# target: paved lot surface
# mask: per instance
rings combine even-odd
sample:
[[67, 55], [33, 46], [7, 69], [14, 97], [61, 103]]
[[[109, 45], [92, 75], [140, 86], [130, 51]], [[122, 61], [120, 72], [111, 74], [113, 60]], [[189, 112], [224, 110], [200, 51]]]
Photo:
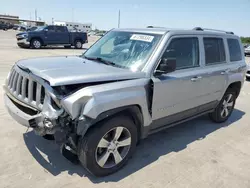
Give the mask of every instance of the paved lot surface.
[[[111, 188], [120, 187], [182, 187], [199, 188], [203, 187], [250, 188], [250, 82], [245, 82], [243, 89], [239, 98], [238, 97], [236, 108], [228, 122], [219, 125], [211, 123], [207, 116], [203, 117], [156, 134], [143, 141], [138, 147], [135, 156], [130, 160], [128, 165], [119, 172], [108, 177], [96, 179], [92, 177], [80, 166], [73, 165], [61, 156], [59, 152], [59, 148], [54, 143], [37, 136], [30, 129], [26, 134], [26, 129], [17, 123], [9, 116], [4, 107], [3, 100], [3, 89], [0, 90], [0, 187], [33, 188], [37, 188], [44, 187], [48, 188], [61, 187], [82, 187], [89, 188], [94, 187]], [[11, 67], [17, 60], [32, 57], [42, 56], [75, 55], [81, 54], [82, 50], [65, 49], [61, 48], [53, 49], [52, 48], [39, 50], [21, 49], [16, 46], [15, 33], [11, 31], [5, 32], [0, 31], [0, 84], [2, 85]], [[250, 57], [246, 59], [250, 63]], [[86, 48], [90, 45], [83, 46]]]

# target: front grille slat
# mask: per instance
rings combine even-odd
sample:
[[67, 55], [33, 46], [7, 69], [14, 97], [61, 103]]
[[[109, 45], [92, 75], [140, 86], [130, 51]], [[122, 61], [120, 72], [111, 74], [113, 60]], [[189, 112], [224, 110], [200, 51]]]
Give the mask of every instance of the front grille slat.
[[41, 84], [34, 80], [30, 78], [28, 74], [24, 72], [20, 69], [18, 67], [14, 67], [10, 73], [9, 76], [7, 84], [8, 84], [8, 88], [10, 93], [21, 101], [41, 111], [44, 103], [45, 95], [45, 88]]
[[19, 95], [21, 94], [21, 86], [22, 76], [19, 74], [17, 82], [16, 90], [16, 94]]
[[24, 77], [22, 83], [22, 91], [21, 92], [23, 93], [21, 94], [23, 99], [26, 98], [26, 90], [27, 78]]
[[41, 90], [42, 86], [39, 84], [37, 84], [37, 88], [36, 97], [36, 105], [38, 106], [42, 103], [40, 102], [41, 100]]
[[33, 101], [33, 82], [34, 81], [30, 80], [28, 86], [28, 101], [31, 102]]
[[14, 79], [16, 75], [16, 71], [14, 71], [14, 72], [11, 79], [10, 88], [11, 89], [13, 90]]
[[13, 70], [10, 74], [8, 82], [8, 86], [10, 87], [13, 77], [14, 72]]
[[20, 75], [16, 72], [15, 76], [13, 80], [13, 90], [16, 94], [17, 84], [17, 80], [19, 76]]

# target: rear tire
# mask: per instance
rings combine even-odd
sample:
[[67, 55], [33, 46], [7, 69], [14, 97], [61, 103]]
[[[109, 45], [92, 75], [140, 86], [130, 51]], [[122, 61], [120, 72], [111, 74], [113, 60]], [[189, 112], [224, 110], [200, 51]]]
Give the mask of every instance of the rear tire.
[[90, 130], [87, 133], [84, 137], [79, 139], [78, 150], [78, 156], [81, 163], [90, 173], [96, 176], [105, 176], [113, 173], [119, 170], [123, 167], [134, 152], [136, 147], [137, 139], [137, 129], [134, 123], [129, 117], [121, 115], [101, 122], [96, 125]]
[[76, 40], [74, 45], [76, 49], [82, 49], [82, 45], [83, 45], [82, 41], [78, 40]]
[[221, 123], [227, 121], [227, 120], [230, 116], [234, 109], [235, 104], [236, 100], [236, 92], [232, 90], [227, 90], [222, 98], [220, 102], [215, 109], [214, 112], [210, 113], [209, 116], [211, 120], [217, 123]]

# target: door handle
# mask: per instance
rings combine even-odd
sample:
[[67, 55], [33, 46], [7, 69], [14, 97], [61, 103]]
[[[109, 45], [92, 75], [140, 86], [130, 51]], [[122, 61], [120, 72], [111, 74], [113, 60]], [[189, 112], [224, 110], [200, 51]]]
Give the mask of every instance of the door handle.
[[227, 74], [232, 70], [228, 69], [226, 70], [221, 72], [221, 75], [223, 75]]
[[192, 80], [190, 81], [195, 82], [199, 80], [203, 78], [200, 76], [196, 76], [190, 79]]

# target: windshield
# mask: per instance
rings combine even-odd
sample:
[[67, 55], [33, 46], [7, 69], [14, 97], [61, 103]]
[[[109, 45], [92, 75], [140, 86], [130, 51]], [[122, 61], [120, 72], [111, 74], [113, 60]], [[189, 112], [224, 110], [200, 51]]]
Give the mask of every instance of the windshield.
[[30, 30], [31, 31], [37, 30], [37, 27], [31, 27]]
[[104, 60], [111, 62], [113, 66], [121, 67], [129, 69], [136, 71], [142, 68], [158, 43], [162, 35], [151, 34], [147, 34], [131, 32], [112, 31], [109, 32], [96, 43], [87, 51], [82, 55], [86, 58]]
[[42, 27], [38, 27], [34, 30], [37, 31], [41, 31], [47, 27], [45, 26], [40, 26]]

